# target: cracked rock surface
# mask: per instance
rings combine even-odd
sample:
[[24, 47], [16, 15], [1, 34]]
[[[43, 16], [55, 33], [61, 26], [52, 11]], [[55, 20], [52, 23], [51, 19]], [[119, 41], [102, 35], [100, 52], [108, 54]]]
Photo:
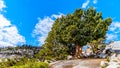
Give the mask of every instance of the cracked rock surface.
[[55, 62], [50, 64], [49, 68], [100, 68], [100, 62], [104, 60], [105, 59], [79, 59], [77, 60], [63, 60]]

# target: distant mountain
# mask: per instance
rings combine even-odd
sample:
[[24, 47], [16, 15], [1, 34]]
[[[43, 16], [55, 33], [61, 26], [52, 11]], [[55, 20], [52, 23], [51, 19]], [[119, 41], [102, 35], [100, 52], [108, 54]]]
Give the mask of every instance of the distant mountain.
[[112, 46], [110, 47], [114, 50], [118, 49], [116, 50], [120, 50], [120, 41], [114, 41], [116, 42], [112, 42], [109, 46]]
[[24, 46], [11, 47], [0, 48], [0, 59], [5, 58], [5, 59], [8, 58], [12, 59], [16, 57], [16, 58], [20, 58], [26, 56], [30, 58], [34, 57], [34, 54], [38, 53], [40, 49], [40, 47], [38, 47], [27, 45], [22, 45]]

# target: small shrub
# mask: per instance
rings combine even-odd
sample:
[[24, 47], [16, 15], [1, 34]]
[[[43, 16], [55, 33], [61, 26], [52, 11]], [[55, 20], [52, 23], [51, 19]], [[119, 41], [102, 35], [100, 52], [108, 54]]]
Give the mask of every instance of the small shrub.
[[108, 56], [106, 60], [108, 62], [110, 62], [110, 58]]
[[13, 66], [9, 68], [48, 68], [48, 64], [44, 62], [33, 62], [35, 63], [30, 63], [20, 66]]
[[117, 62], [117, 60], [113, 60], [113, 62]]

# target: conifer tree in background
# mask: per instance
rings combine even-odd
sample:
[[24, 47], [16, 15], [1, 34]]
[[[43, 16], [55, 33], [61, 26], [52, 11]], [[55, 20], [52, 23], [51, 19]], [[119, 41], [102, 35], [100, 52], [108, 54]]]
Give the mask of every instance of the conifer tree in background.
[[67, 50], [68, 52], [68, 47], [64, 45], [59, 43], [60, 42], [57, 42], [55, 34], [53, 31], [50, 31], [47, 38], [46, 39], [45, 45], [44, 43], [42, 47], [41, 48], [41, 49], [38, 54], [35, 55], [37, 59], [38, 58], [40, 61], [51, 60], [57, 60], [66, 59], [66, 58], [68, 54]]
[[[71, 45], [71, 44], [75, 46], [75, 57], [80, 58], [82, 57], [82, 47], [87, 44], [87, 43], [92, 41], [95, 40], [99, 40], [97, 39], [101, 38], [105, 39], [105, 36], [108, 29], [108, 26], [111, 24], [112, 20], [111, 18], [103, 19], [102, 14], [101, 12], [97, 12], [94, 8], [91, 7], [85, 10], [81, 9], [74, 10], [76, 11], [71, 14], [65, 15], [67, 16], [63, 16], [60, 18], [56, 19], [54, 23], [50, 32], [49, 33], [44, 45], [46, 47], [50, 50], [49, 52], [52, 54], [50, 51], [55, 50], [55, 48], [54, 47], [62, 45]], [[52, 51], [55, 52], [57, 51]]]

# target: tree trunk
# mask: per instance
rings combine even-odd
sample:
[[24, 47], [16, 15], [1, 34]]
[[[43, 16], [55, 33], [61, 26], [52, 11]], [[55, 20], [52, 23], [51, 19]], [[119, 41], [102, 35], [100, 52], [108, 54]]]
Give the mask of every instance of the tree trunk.
[[95, 54], [94, 45], [91, 46], [91, 47], [93, 54]]
[[82, 54], [82, 46], [81, 46], [77, 44], [75, 44], [76, 48], [75, 51], [76, 49], [75, 53], [75, 57], [79, 59], [83, 57]]

